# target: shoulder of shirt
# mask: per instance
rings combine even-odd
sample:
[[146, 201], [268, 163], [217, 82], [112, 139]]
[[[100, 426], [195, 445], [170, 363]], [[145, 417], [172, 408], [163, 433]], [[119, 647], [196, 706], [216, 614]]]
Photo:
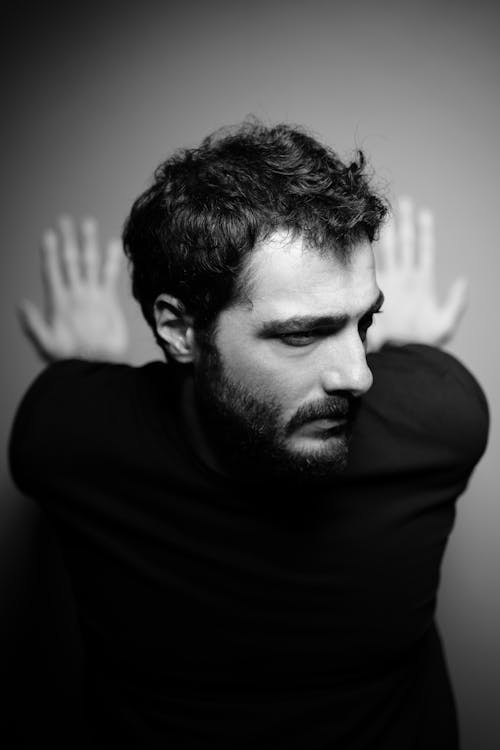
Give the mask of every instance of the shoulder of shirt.
[[34, 380], [23, 397], [15, 415], [9, 440], [9, 460], [12, 477], [18, 486], [23, 490], [28, 475], [37, 471], [43, 461], [47, 466], [56, 456], [59, 466], [66, 456], [73, 461], [78, 452], [84, 452], [87, 446], [93, 446], [110, 438], [113, 431], [126, 430], [133, 421], [137, 394], [141, 387], [158, 369], [167, 370], [167, 366], [161, 362], [151, 362], [138, 367], [130, 365], [78, 359], [67, 359], [50, 364]]
[[476, 378], [456, 356], [435, 347], [417, 344], [402, 346], [385, 346], [378, 352], [369, 355], [368, 360], [374, 376], [374, 386], [367, 396], [368, 405], [389, 413], [397, 424], [403, 423], [423, 436], [427, 434], [430, 440], [438, 441], [456, 449], [462, 460], [475, 464], [484, 452], [487, 444], [489, 428], [489, 407], [484, 391]]
[[143, 375], [157, 369], [168, 369], [164, 362], [152, 361], [140, 366], [136, 366], [124, 363], [117, 363], [80, 359], [64, 359], [48, 365], [34, 380], [29, 387], [22, 402], [31, 401], [52, 396], [59, 398], [68, 390], [70, 395], [74, 397], [76, 393], [83, 393], [88, 390], [103, 388], [106, 390], [113, 386], [126, 388], [128, 384], [133, 387], [134, 382], [141, 379]]
[[427, 377], [435, 377], [437, 382], [443, 378], [453, 382], [463, 390], [465, 396], [477, 400], [477, 406], [489, 417], [489, 408], [485, 393], [475, 376], [458, 358], [450, 353], [436, 347], [420, 344], [409, 344], [404, 346], [385, 346], [379, 351], [368, 356], [368, 361], [370, 365], [378, 374], [391, 376], [403, 372], [421, 374]]

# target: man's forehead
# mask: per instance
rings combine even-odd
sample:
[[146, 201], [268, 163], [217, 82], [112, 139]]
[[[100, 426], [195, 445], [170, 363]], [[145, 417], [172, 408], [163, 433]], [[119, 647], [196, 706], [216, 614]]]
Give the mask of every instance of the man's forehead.
[[294, 237], [281, 229], [256, 248], [247, 267], [244, 280], [248, 299], [253, 309], [273, 308], [268, 313], [281, 314], [308, 314], [325, 312], [325, 304], [332, 313], [344, 312], [348, 303], [359, 304], [370, 303], [378, 291], [376, 284], [373, 253], [369, 242], [364, 242], [352, 248], [345, 257], [333, 248], [320, 251], [307, 245], [303, 237]]

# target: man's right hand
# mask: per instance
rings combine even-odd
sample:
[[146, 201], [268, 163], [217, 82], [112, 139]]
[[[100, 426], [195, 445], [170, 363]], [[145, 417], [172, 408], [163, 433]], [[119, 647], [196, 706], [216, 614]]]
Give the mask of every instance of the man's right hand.
[[120, 271], [122, 254], [121, 243], [116, 239], [108, 243], [106, 253], [101, 257], [97, 235], [97, 225], [94, 219], [87, 219], [82, 222], [78, 233], [71, 218], [63, 215], [58, 222], [58, 231], [49, 230], [44, 233], [41, 244], [45, 313], [27, 300], [20, 307], [21, 322], [25, 332], [42, 358], [48, 362], [74, 357], [109, 361], [122, 359], [128, 347], [128, 332], [124, 316], [117, 297], [117, 281]]

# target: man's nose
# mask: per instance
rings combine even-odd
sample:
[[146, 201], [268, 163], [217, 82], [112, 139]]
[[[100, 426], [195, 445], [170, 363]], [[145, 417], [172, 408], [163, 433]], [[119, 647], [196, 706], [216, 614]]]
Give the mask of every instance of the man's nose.
[[326, 393], [332, 393], [336, 391], [347, 391], [356, 397], [361, 396], [369, 390], [373, 382], [373, 376], [367, 364], [365, 347], [357, 332], [351, 336], [344, 336], [341, 342], [337, 341], [335, 346], [329, 353], [328, 360], [325, 364], [322, 373], [322, 386]]

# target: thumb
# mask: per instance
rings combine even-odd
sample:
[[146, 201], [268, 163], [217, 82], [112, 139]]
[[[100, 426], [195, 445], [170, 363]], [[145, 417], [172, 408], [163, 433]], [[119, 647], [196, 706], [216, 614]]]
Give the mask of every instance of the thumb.
[[443, 328], [442, 338], [443, 342], [449, 340], [455, 332], [466, 309], [468, 300], [468, 282], [463, 276], [454, 281], [448, 294], [442, 310], [442, 330]]
[[25, 299], [18, 307], [18, 315], [22, 329], [35, 348], [38, 353], [44, 361], [51, 361], [55, 358], [52, 353], [52, 338], [50, 329], [43, 316], [35, 305]]

